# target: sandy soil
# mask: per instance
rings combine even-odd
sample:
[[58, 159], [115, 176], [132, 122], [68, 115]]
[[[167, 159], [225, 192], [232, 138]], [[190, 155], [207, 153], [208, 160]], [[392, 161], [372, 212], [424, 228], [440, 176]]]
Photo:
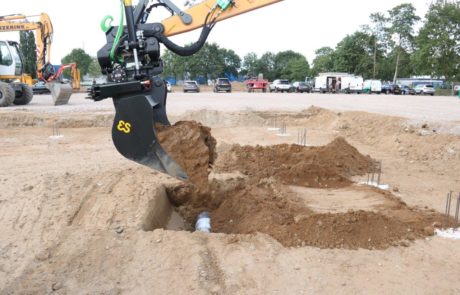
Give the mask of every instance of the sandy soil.
[[[198, 111], [174, 116], [174, 120], [197, 120], [212, 128], [211, 132], [217, 141], [217, 163], [210, 175], [210, 189], [221, 193], [211, 199], [216, 215], [213, 225], [223, 233], [206, 234], [190, 232], [190, 216], [176, 214], [169, 203], [168, 194], [183, 188], [178, 181], [125, 159], [117, 153], [110, 140], [111, 111], [60, 113], [21, 111], [2, 112], [0, 135], [0, 232], [0, 294], [7, 294], [219, 294], [312, 294], [325, 293], [362, 294], [459, 294], [460, 284], [454, 278], [460, 274], [460, 257], [455, 254], [460, 242], [442, 239], [424, 231], [426, 224], [440, 226], [436, 213], [444, 210], [445, 195], [450, 190], [460, 192], [460, 137], [441, 132], [444, 122], [425, 122], [360, 112], [334, 112], [317, 108], [294, 112], [239, 111], [235, 113]], [[322, 147], [341, 137], [361, 155], [383, 162], [381, 182], [391, 186], [387, 192], [356, 184], [367, 179], [367, 173], [347, 173], [353, 170], [346, 165], [337, 166], [345, 171], [341, 176], [355, 183], [328, 187], [288, 181], [280, 171], [271, 179], [264, 174], [251, 186], [256, 171], [253, 158], [255, 145], [272, 149], [274, 144], [296, 144], [298, 128], [307, 128], [307, 146]], [[255, 226], [248, 218], [233, 227], [227, 208], [248, 208], [245, 217], [253, 215], [252, 221], [281, 221], [286, 208], [293, 208], [298, 236], [303, 235], [300, 243], [284, 243], [287, 230], [265, 231]], [[362, 244], [324, 244], [321, 234], [335, 228], [347, 230], [341, 225], [369, 219], [368, 225], [358, 222], [353, 231], [361, 241], [371, 234], [385, 238], [397, 233], [384, 247], [366, 247]], [[267, 128], [286, 123], [288, 136], [279, 136]], [[238, 154], [234, 162], [218, 163], [235, 153], [235, 144], [241, 145], [245, 152]], [[412, 234], [402, 222], [425, 225]], [[238, 170], [238, 160], [254, 164]], [[309, 215], [325, 215], [310, 224]], [[266, 195], [267, 189], [276, 193], [276, 198]], [[392, 211], [388, 208], [403, 208], [405, 213]], [[337, 226], [337, 217], [344, 215], [343, 222]], [[256, 205], [247, 207], [247, 200], [254, 200]], [[272, 201], [268, 203], [260, 199], [261, 194]], [[313, 241], [308, 238], [314, 235], [320, 238]]]

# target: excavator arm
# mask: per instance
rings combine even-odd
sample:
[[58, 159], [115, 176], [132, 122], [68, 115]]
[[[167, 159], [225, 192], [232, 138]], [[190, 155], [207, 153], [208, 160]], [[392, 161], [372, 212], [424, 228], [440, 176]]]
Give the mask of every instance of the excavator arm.
[[[134, 7], [131, 0], [121, 0], [121, 14], [119, 26], [110, 25], [113, 18], [109, 16], [105, 17], [101, 23], [101, 28], [105, 32], [107, 42], [98, 52], [97, 56], [103, 74], [107, 76], [108, 82], [103, 84], [94, 84], [89, 91], [89, 98], [98, 101], [112, 97], [116, 112], [112, 129], [112, 138], [115, 146], [122, 155], [129, 159], [182, 180], [187, 180], [187, 175], [183, 170], [166, 152], [159, 143], [154, 127], [158, 123], [165, 125], [170, 125], [166, 112], [166, 97], [167, 93], [165, 83], [159, 75], [163, 72], [163, 63], [160, 57], [160, 43], [174, 53], [183, 56], [189, 56], [199, 51], [204, 45], [210, 32], [217, 22], [259, 8], [282, 1], [283, 0], [206, 0], [183, 11], [176, 6], [169, 0], [142, 0]], [[199, 39], [192, 45], [182, 47], [172, 42], [168, 37], [190, 31], [198, 28], [202, 28]], [[171, 12], [172, 16], [160, 23], [147, 23], [152, 11], [161, 7]], [[126, 16], [126, 25], [124, 25], [123, 16]]]
[[[162, 23], [165, 28], [164, 35], [169, 37], [191, 31], [203, 27], [203, 24], [208, 13], [212, 10], [215, 5], [217, 5], [216, 9], [224, 7], [225, 9], [220, 9], [215, 13], [219, 15], [215, 18], [217, 22], [266, 6], [279, 2], [284, 0], [244, 0], [226, 1], [206, 0], [184, 11], [184, 13], [190, 15], [192, 19], [192, 22], [188, 24], [184, 23], [180, 15], [175, 15], [162, 21]], [[218, 2], [222, 3], [220, 7]]]

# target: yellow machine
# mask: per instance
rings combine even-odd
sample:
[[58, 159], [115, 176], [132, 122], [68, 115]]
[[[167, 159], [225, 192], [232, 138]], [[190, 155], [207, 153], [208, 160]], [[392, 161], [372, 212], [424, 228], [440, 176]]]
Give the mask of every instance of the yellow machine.
[[[183, 56], [189, 56], [199, 51], [205, 43], [210, 32], [217, 22], [249, 11], [281, 1], [282, 0], [206, 0], [186, 10], [182, 11], [169, 0], [142, 0], [134, 7], [131, 0], [122, 0], [121, 5], [121, 14], [119, 26], [111, 26], [112, 17], [108, 16], [103, 19], [101, 26], [106, 35], [107, 44], [98, 51], [98, 59], [103, 74], [107, 76], [108, 83], [102, 84], [94, 84], [91, 89], [90, 95], [93, 100], [98, 101], [111, 97], [113, 99], [116, 112], [112, 129], [112, 138], [115, 146], [120, 153], [127, 158], [141, 164], [183, 180], [187, 179], [187, 174], [166, 152], [161, 146], [158, 140], [153, 126], [157, 123], [170, 126], [166, 113], [166, 98], [167, 92], [164, 80], [159, 76], [163, 70], [163, 63], [160, 57], [160, 43], [174, 53]], [[168, 37], [174, 35], [197, 29], [202, 28], [201, 34], [197, 42], [189, 46], [182, 47], [172, 42]], [[160, 23], [147, 23], [152, 10], [160, 7], [165, 8], [174, 15]], [[127, 16], [125, 26], [123, 16]]]
[[[48, 14], [42, 13], [38, 21], [31, 21], [24, 15], [20, 14], [0, 16], [0, 32], [21, 31], [26, 31], [33, 30], [35, 34], [37, 57], [37, 73], [39, 80], [45, 81], [48, 89], [50, 89], [53, 99], [55, 105], [66, 104], [70, 98], [72, 91], [72, 86], [60, 82], [62, 70], [56, 70], [50, 63], [51, 48], [53, 33], [53, 27]], [[32, 100], [33, 94], [30, 87], [33, 83], [30, 75], [24, 73], [24, 65], [23, 56], [18, 43], [13, 41], [0, 41], [0, 106], [7, 106], [12, 104], [23, 105], [27, 104]], [[80, 74], [75, 64], [72, 68], [72, 77], [74, 89], [80, 84]]]

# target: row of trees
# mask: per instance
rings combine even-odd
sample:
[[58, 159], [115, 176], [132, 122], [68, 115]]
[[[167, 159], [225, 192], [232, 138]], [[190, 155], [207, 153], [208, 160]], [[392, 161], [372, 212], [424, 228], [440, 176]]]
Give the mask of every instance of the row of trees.
[[304, 80], [306, 74], [311, 70], [306, 59], [302, 54], [291, 51], [284, 51], [277, 54], [267, 52], [259, 58], [255, 53], [250, 53], [244, 56], [243, 60], [232, 50], [225, 49], [214, 43], [210, 44], [205, 44], [203, 48], [195, 55], [188, 57], [182, 57], [167, 51], [163, 54], [162, 58], [164, 62], [164, 75], [175, 77], [179, 79], [195, 79], [200, 76], [206, 79], [214, 79], [218, 77], [229, 76], [254, 76], [262, 72], [266, 78], [271, 79], [278, 77], [285, 77], [292, 80]]
[[435, 77], [444, 77], [449, 81], [457, 81], [460, 76], [460, 1], [438, 0], [431, 4], [428, 12], [417, 35], [414, 28], [421, 19], [415, 13], [415, 9], [412, 4], [402, 4], [397, 6], [385, 13], [375, 13], [370, 15], [371, 24], [362, 26], [361, 30], [347, 36], [337, 44], [336, 48], [323, 47], [315, 51], [316, 56], [313, 62], [312, 75], [324, 71], [343, 71], [362, 75], [368, 78], [374, 77], [386, 80], [394, 80], [398, 77], [414, 75], [429, 75]]
[[179, 57], [166, 50], [162, 58], [165, 62], [165, 75], [180, 78], [194, 78], [201, 76], [210, 79], [225, 75], [239, 75], [248, 76], [263, 73], [265, 77], [271, 80], [282, 77], [292, 80], [303, 80], [307, 76], [314, 77], [320, 72], [334, 71], [354, 73], [369, 78], [376, 78], [386, 80], [394, 80], [398, 77], [405, 77], [413, 75], [429, 75], [435, 77], [444, 77], [449, 81], [457, 81], [460, 75], [460, 1], [436, 0], [431, 5], [422, 23], [422, 27], [416, 35], [415, 29], [421, 20], [412, 4], [408, 3], [399, 5], [384, 13], [378, 12], [370, 15], [370, 24], [364, 25], [357, 31], [344, 37], [334, 48], [324, 47], [317, 49], [311, 68], [304, 55], [291, 51], [285, 51], [277, 53], [267, 52], [260, 57], [253, 53], [249, 53], [241, 60], [234, 51], [221, 48], [216, 44], [207, 45], [197, 54], [191, 57]]

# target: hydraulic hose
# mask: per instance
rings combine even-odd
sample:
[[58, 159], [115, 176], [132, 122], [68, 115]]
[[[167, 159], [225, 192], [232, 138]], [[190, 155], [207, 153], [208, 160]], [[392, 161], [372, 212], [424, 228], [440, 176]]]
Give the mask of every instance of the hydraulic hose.
[[197, 42], [189, 46], [182, 47], [174, 43], [164, 35], [159, 35], [158, 38], [160, 42], [164, 44], [166, 48], [172, 51], [172, 52], [181, 56], [189, 56], [194, 54], [200, 50], [204, 45], [205, 44], [209, 34], [213, 28], [208, 26], [204, 26]]
[[120, 15], [120, 21], [116, 35], [109, 55], [111, 60], [114, 61], [115, 59], [115, 53], [117, 48], [124, 29], [124, 5], [123, 0], [121, 0]]

